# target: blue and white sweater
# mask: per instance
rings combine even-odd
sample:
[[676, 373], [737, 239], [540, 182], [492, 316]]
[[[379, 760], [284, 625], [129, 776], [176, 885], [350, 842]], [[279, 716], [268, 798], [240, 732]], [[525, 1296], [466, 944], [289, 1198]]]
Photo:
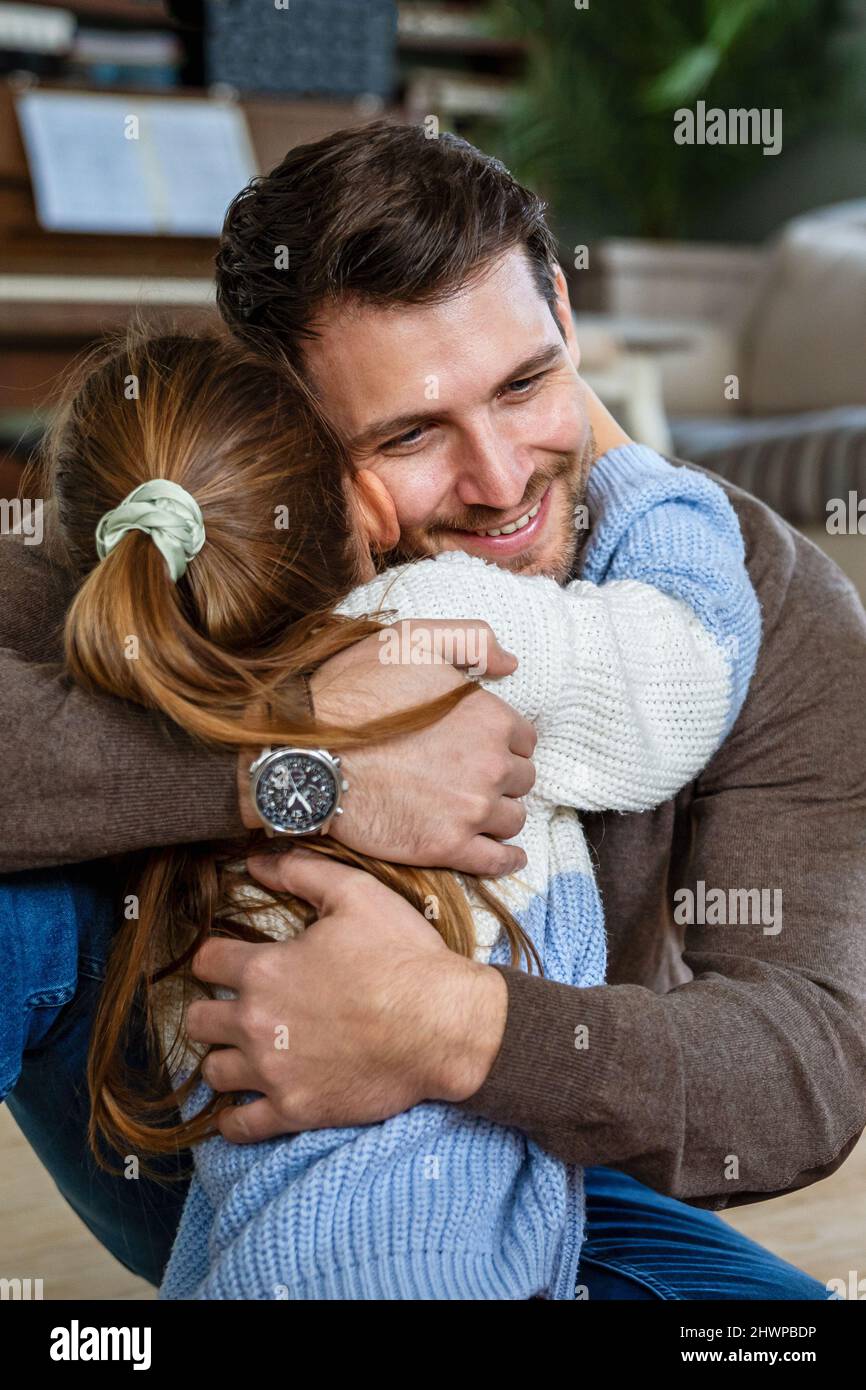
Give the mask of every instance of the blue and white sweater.
[[[342, 610], [353, 614], [394, 610], [398, 618], [485, 619], [520, 662], [516, 673], [490, 686], [537, 725], [536, 786], [526, 801], [527, 823], [517, 840], [528, 852], [527, 869], [495, 887], [534, 941], [548, 978], [585, 988], [604, 982], [605, 939], [602, 907], [577, 810], [645, 810], [668, 799], [697, 775], [730, 730], [745, 697], [760, 642], [759, 606], [747, 575], [738, 521], [722, 490], [700, 474], [670, 465], [647, 448], [625, 445], [600, 458], [589, 476], [588, 499], [595, 520], [580, 579], [562, 588], [547, 577], [521, 577], [460, 552], [395, 568], [352, 594]], [[214, 1138], [196, 1148], [196, 1170], [160, 1296], [167, 1299], [468, 1299], [523, 1300], [535, 1295], [572, 1300], [585, 1220], [582, 1170], [551, 1157], [523, 1134], [441, 1103], [428, 1101], [379, 1124], [308, 1132], [247, 1147]], [[510, 956], [494, 919], [474, 902], [478, 959], [507, 964]], [[262, 924], [280, 938], [301, 930], [282, 908]], [[185, 1111], [193, 1114], [209, 1093], [203, 1083]], [[166, 1035], [178, 1025], [168, 1009]], [[189, 1051], [177, 1077], [191, 1069]]]

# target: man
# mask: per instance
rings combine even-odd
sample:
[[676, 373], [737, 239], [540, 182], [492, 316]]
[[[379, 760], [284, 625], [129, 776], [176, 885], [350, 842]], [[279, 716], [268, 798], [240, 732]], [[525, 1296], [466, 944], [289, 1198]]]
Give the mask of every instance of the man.
[[[866, 755], [859, 695], [866, 669], [866, 625], [859, 603], [835, 568], [756, 500], [731, 488], [763, 612], [764, 642], [750, 696], [727, 743], [694, 785], [651, 815], [585, 818], [599, 864], [610, 944], [609, 985], [583, 990], [431, 950], [433, 927], [365, 875], [296, 850], [257, 872], [312, 902], [320, 919], [302, 941], [264, 946], [212, 941], [197, 956], [197, 974], [238, 991], [238, 1002], [196, 1003], [189, 1013], [192, 1036], [223, 1046], [205, 1065], [212, 1086], [260, 1090], [263, 1099], [225, 1114], [222, 1132], [238, 1143], [311, 1127], [374, 1121], [426, 1098], [444, 1099], [521, 1130], [563, 1160], [588, 1165], [588, 1235], [581, 1275], [591, 1297], [824, 1297], [819, 1285], [733, 1233], [707, 1211], [796, 1189], [829, 1174], [846, 1158], [866, 1122], [866, 949], [861, 922], [866, 890]], [[566, 288], [539, 201], [464, 142], [381, 123], [296, 150], [230, 208], [216, 270], [220, 310], [232, 330], [265, 351], [285, 354], [303, 373], [345, 440], [353, 462], [381, 478], [395, 504], [386, 557], [461, 547], [520, 571], [567, 575], [570, 513], [590, 459], [626, 438], [582, 385]], [[59, 625], [68, 596], [56, 565], [46, 593], [43, 558], [16, 546], [14, 607], [1, 672], [3, 708], [22, 732], [6, 788], [5, 870], [22, 870], [177, 841], [224, 836], [255, 823], [245, 768], [187, 744], [143, 714], [67, 690], [32, 631]], [[520, 867], [518, 852], [504, 843], [519, 828], [532, 734], [495, 696], [480, 692], [429, 731], [344, 760], [350, 787], [337, 834], [345, 843], [383, 857], [496, 875]], [[460, 677], [449, 667], [381, 667], [368, 641], [319, 670], [312, 683], [316, 714], [334, 721], [429, 698]], [[52, 1047], [54, 1023], [35, 1039], [11, 1104], [42, 1156], [47, 1146], [46, 1088], [29, 1077]], [[782, 893], [783, 920], [737, 911], [762, 891]], [[716, 910], [694, 913], [684, 933], [671, 905], [684, 889]], [[161, 1216], [148, 1226], [164, 1256], [172, 1203], [160, 1193]], [[293, 1050], [275, 1054], [272, 1020], [291, 1021]], [[18, 879], [22, 917], [39, 922], [29, 881]], [[152, 1272], [140, 1248], [125, 1257]], [[67, 1166], [64, 1188], [81, 1203]], [[126, 1221], [137, 1198], [122, 1194]]]

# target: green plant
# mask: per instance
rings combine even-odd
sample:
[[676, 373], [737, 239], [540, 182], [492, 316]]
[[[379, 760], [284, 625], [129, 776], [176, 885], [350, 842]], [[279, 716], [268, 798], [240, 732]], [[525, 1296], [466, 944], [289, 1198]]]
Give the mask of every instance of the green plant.
[[674, 112], [702, 100], [710, 107], [782, 110], [786, 145], [817, 122], [834, 120], [845, 110], [843, 63], [836, 34], [846, 9], [844, 0], [589, 0], [588, 9], [576, 9], [573, 0], [493, 0], [489, 11], [502, 31], [524, 36], [529, 42], [528, 74], [505, 120], [485, 137], [518, 175], [542, 189], [550, 200], [559, 235], [581, 241], [610, 232], [657, 237], [683, 237], [691, 234], [697, 217], [732, 188], [757, 175], [771, 159], [755, 144], [686, 145], [674, 141]]

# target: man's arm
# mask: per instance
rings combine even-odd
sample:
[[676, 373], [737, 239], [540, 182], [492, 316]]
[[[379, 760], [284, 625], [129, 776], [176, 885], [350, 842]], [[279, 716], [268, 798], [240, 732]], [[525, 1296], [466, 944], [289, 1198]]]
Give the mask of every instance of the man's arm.
[[[74, 590], [70, 576], [48, 551], [9, 536], [0, 541], [0, 703], [9, 744], [0, 787], [0, 873], [88, 860], [168, 844], [234, 837], [257, 822], [242, 805], [243, 781], [236, 752], [207, 749], [155, 714], [130, 703], [89, 694], [66, 679], [61, 661], [63, 622]], [[524, 814], [517, 799], [532, 787], [533, 728], [492, 693], [478, 690], [433, 726], [384, 744], [351, 751], [343, 760], [351, 789], [337, 831], [345, 842], [372, 855], [391, 845], [391, 857], [412, 863], [431, 862], [478, 874], [510, 873], [526, 860], [521, 850], [499, 843], [519, 831]], [[370, 719], [390, 708], [407, 708], [435, 698], [463, 679], [451, 666], [393, 667], [379, 663], [376, 639], [368, 639], [327, 662], [317, 674], [317, 708], [324, 718], [359, 720], [364, 707]], [[514, 662], [487, 633], [492, 675], [507, 673]], [[434, 789], [434, 772], [460, 787], [445, 809]]]
[[0, 705], [8, 742], [0, 788], [0, 872], [5, 873], [128, 852], [157, 844], [226, 837], [243, 831], [237, 797], [234, 752], [212, 752], [180, 735], [167, 722], [135, 706], [81, 691], [65, 678], [60, 660], [63, 620], [72, 595], [72, 583], [66, 572], [39, 547], [28, 546], [14, 536], [0, 541]]
[[[752, 688], [732, 735], [681, 805], [668, 889], [721, 889], [729, 905], [732, 890], [764, 889], [762, 921], [740, 907], [734, 910], [741, 924], [689, 926], [683, 959], [695, 978], [662, 995], [628, 982], [583, 991], [504, 969], [509, 994], [507, 1021], [497, 1058], [481, 1087], [462, 1102], [471, 1111], [520, 1128], [563, 1160], [620, 1167], [658, 1190], [698, 1204], [721, 1208], [795, 1189], [830, 1174], [844, 1160], [866, 1123], [866, 724], [861, 697], [866, 681], [866, 618], [850, 586], [825, 558], [754, 503], [734, 493], [749, 549], [750, 571], [764, 609], [764, 642]], [[610, 852], [601, 881], [640, 872], [640, 860], [616, 860], [617, 836], [608, 825]], [[576, 1029], [588, 1029], [586, 1050], [575, 1047]], [[607, 912], [617, 896], [604, 891]]]

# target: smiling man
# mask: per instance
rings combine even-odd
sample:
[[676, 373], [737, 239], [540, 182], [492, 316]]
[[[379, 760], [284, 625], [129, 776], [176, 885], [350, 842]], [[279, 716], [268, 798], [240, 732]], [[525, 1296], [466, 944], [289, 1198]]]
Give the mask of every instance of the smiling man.
[[[858, 600], [833, 565], [755, 499], [728, 488], [743, 531], [751, 579], [762, 603], [765, 638], [751, 690], [730, 738], [695, 782], [652, 813], [584, 818], [597, 861], [609, 939], [609, 983], [586, 990], [442, 951], [432, 925], [364, 873], [296, 851], [257, 869], [263, 880], [306, 897], [320, 917], [301, 941], [264, 945], [212, 940], [198, 953], [197, 973], [239, 997], [191, 1007], [191, 1036], [227, 1046], [207, 1060], [209, 1082], [222, 1090], [241, 1074], [262, 1100], [223, 1113], [223, 1133], [239, 1142], [316, 1127], [370, 1122], [436, 1098], [521, 1130], [554, 1156], [587, 1167], [588, 1236], [580, 1276], [592, 1298], [825, 1298], [821, 1285], [739, 1236], [708, 1211], [796, 1189], [835, 1171], [866, 1123], [866, 936], [866, 744], [860, 695], [866, 674], [866, 626]], [[582, 382], [566, 287], [539, 201], [495, 162], [453, 136], [427, 141], [423, 129], [379, 123], [292, 151], [277, 168], [242, 192], [229, 210], [217, 264], [218, 303], [229, 328], [264, 353], [284, 355], [307, 379], [368, 477], [383, 561], [462, 548], [523, 573], [580, 573], [571, 515], [587, 494], [593, 461], [627, 439]], [[0, 662], [0, 695], [28, 753], [7, 777], [6, 870], [24, 870], [164, 843], [226, 836], [256, 824], [245, 768], [166, 734], [150, 716], [69, 690], [60, 677], [54, 640], [70, 591], [57, 562], [17, 544], [3, 566], [11, 596]], [[521, 798], [532, 788], [533, 729], [482, 690], [432, 728], [344, 758], [350, 787], [338, 839], [373, 856], [493, 875], [521, 867], [521, 852], [507, 842], [522, 826]], [[100, 1188], [95, 1210], [80, 1157], [86, 1113], [73, 1079], [88, 1010], [78, 1004], [78, 1054], [68, 1044], [69, 1014], [34, 1039], [10, 1103], [71, 1200], [120, 1256], [158, 1280], [184, 1193]], [[371, 638], [323, 666], [311, 681], [316, 712], [330, 723], [418, 703], [464, 679], [450, 667], [395, 667], [379, 662]], [[785, 930], [675, 923], [673, 894], [701, 882], [718, 889], [782, 888]], [[103, 953], [113, 920], [68, 870], [40, 886], [18, 876], [12, 928], [32, 942], [47, 912], [102, 925]], [[274, 1051], [273, 1019], [290, 1024], [292, 1051]], [[62, 1144], [53, 1132], [59, 1103], [67, 1122]], [[87, 962], [102, 958], [88, 936]]]
[[346, 442], [354, 463], [379, 477], [395, 505], [390, 541], [405, 559], [458, 548], [521, 573], [543, 572], [565, 580], [576, 557], [575, 507], [583, 498], [594, 451], [589, 415], [577, 375], [578, 358], [561, 271], [552, 280], [562, 313], [557, 319], [540, 293], [523, 249], [513, 247], [485, 267], [480, 277], [451, 298], [404, 308], [399, 316], [370, 304], [329, 306], [315, 321], [316, 340], [304, 350], [305, 369]]

